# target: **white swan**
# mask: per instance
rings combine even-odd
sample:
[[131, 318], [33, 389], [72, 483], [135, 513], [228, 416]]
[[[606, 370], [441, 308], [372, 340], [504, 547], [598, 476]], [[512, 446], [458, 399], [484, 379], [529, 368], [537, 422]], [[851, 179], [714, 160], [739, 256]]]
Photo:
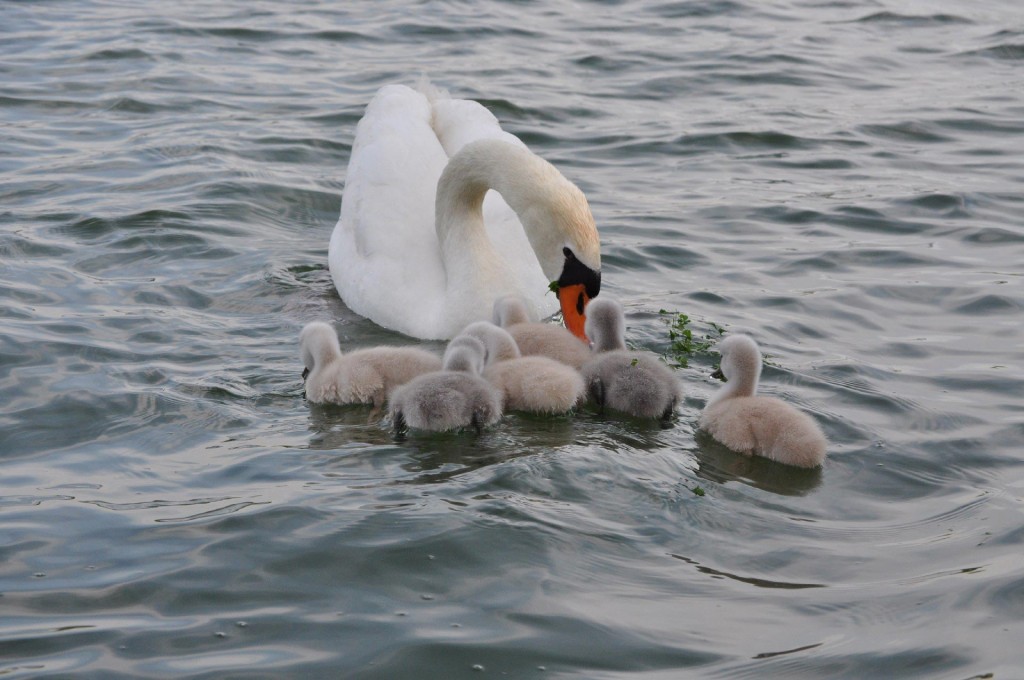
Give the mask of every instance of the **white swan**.
[[758, 455], [790, 465], [812, 468], [821, 465], [826, 455], [827, 441], [819, 426], [811, 417], [777, 398], [756, 395], [762, 364], [761, 354], [755, 341], [747, 335], [730, 335], [717, 346], [722, 356], [720, 373], [728, 382], [719, 389], [706, 406], [699, 419], [699, 425], [715, 439], [734, 451], [748, 455]]
[[495, 301], [493, 319], [494, 323], [503, 328], [513, 337], [521, 353], [525, 356], [539, 355], [548, 357], [579, 370], [592, 355], [588, 344], [561, 326], [549, 323], [544, 323], [531, 320], [526, 306], [522, 299], [515, 296], [504, 296]]
[[621, 306], [614, 300], [602, 299], [590, 303], [586, 325], [586, 333], [593, 341], [595, 355], [581, 369], [591, 398], [602, 408], [607, 407], [636, 417], [668, 419], [683, 396], [681, 384], [674, 372], [653, 353], [640, 350], [630, 350], [626, 348], [624, 336], [624, 314]]
[[532, 313], [541, 319], [555, 312], [558, 306], [547, 290], [552, 279], [559, 283], [558, 296], [566, 324], [578, 336], [583, 337], [584, 307], [600, 290], [600, 242], [585, 195], [549, 163], [529, 151], [519, 139], [501, 129], [493, 115], [477, 102], [452, 99], [437, 91], [422, 92], [398, 84], [382, 88], [368, 106], [356, 132], [347, 173], [340, 218], [331, 237], [328, 264], [338, 292], [351, 309], [382, 326], [419, 338], [451, 338], [472, 321], [490, 318], [494, 300], [503, 294], [523, 295]]
[[342, 354], [338, 338], [333, 328], [325, 322], [311, 322], [300, 331], [300, 353], [305, 367], [303, 375], [307, 400], [314, 403], [355, 404], [372, 404], [378, 408], [383, 406], [387, 398], [396, 387], [421, 374], [441, 369], [441, 358], [425, 350], [408, 347], [383, 347], [365, 348]]
[[[504, 409], [549, 415], [566, 413], [578, 405], [585, 396], [584, 382], [579, 372], [571, 367], [545, 356], [521, 356], [514, 339], [507, 331], [492, 323], [481, 321], [469, 325], [459, 337], [470, 336], [482, 341], [486, 349], [486, 366], [481, 375], [502, 393]], [[583, 344], [574, 338], [577, 344]]]
[[442, 370], [421, 375], [395, 390], [389, 403], [389, 411], [397, 430], [403, 431], [407, 426], [428, 431], [448, 431], [472, 426], [479, 430], [500, 420], [502, 413], [500, 393], [479, 375], [484, 365], [485, 348], [478, 339], [467, 336], [459, 336], [451, 341], [446, 351]]

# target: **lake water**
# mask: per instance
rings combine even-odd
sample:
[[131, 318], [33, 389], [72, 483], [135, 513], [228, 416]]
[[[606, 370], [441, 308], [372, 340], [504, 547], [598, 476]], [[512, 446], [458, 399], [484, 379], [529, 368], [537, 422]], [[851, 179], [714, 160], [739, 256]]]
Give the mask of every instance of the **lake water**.
[[[157, 2], [49, 1], [0, 3], [0, 675], [12, 678], [849, 678], [1021, 678], [1024, 674], [1024, 15], [1017, 0], [605, 2]], [[346, 346], [411, 343], [349, 312], [326, 270], [327, 242], [337, 219], [354, 128], [373, 92], [388, 82], [415, 83], [423, 73], [458, 97], [474, 98], [587, 192], [603, 239], [603, 290], [626, 305], [631, 344], [667, 352], [669, 312], [689, 314], [695, 337], [750, 331], [770, 357], [761, 388], [812, 413], [832, 442], [824, 468], [808, 472], [735, 455], [694, 432], [696, 416], [713, 390], [714, 353], [701, 353], [680, 371], [688, 397], [669, 430], [585, 412], [563, 419], [512, 417], [483, 434], [396, 437], [366, 409], [313, 408], [303, 400], [296, 334], [308, 320], [331, 319]]]

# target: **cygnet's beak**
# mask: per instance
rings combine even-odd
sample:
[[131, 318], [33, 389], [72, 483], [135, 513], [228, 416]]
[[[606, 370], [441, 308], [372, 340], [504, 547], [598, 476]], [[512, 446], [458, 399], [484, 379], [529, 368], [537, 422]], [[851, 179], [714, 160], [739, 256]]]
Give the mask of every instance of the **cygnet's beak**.
[[720, 366], [711, 375], [712, 378], [720, 380], [724, 382], [728, 382]]
[[567, 329], [584, 342], [589, 344], [589, 340], [586, 335], [584, 330], [586, 318], [585, 313], [585, 308], [590, 299], [583, 284], [572, 285], [559, 287], [558, 295], [564, 322]]
[[309, 375], [310, 371], [308, 367], [305, 367], [302, 373], [302, 378], [304, 382], [305, 382]]

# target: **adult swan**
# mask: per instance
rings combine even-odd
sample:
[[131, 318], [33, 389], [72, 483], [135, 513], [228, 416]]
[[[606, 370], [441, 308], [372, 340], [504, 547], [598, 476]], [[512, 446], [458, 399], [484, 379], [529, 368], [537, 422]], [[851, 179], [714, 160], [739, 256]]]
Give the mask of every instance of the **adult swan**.
[[545, 318], [558, 310], [548, 282], [558, 281], [558, 298], [567, 328], [584, 340], [585, 306], [600, 290], [600, 240], [584, 194], [549, 163], [528, 150], [519, 139], [501, 129], [495, 117], [477, 102], [453, 99], [426, 86], [417, 91], [397, 84], [383, 87], [370, 103], [357, 128], [348, 168], [340, 215], [329, 245], [329, 267], [338, 292], [351, 309], [382, 326], [425, 340], [455, 337], [469, 322], [492, 318], [493, 301], [507, 294], [521, 295], [536, 318]]

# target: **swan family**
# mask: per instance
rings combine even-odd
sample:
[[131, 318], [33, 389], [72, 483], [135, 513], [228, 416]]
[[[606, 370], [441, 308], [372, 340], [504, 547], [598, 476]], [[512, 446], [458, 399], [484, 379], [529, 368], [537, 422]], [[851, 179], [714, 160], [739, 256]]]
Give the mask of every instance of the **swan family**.
[[[440, 431], [487, 427], [498, 423], [507, 410], [549, 415], [565, 414], [588, 403], [630, 417], [671, 421], [684, 395], [677, 374], [654, 354], [626, 346], [624, 310], [618, 302], [601, 297], [601, 252], [597, 228], [584, 193], [551, 164], [530, 151], [520, 139], [502, 130], [496, 118], [478, 102], [456, 99], [431, 86], [388, 85], [373, 97], [357, 127], [346, 177], [340, 217], [329, 242], [328, 261], [333, 283], [347, 307], [381, 326], [418, 339], [449, 340], [443, 357], [416, 347], [373, 347], [343, 353], [333, 327], [321, 321], [308, 324], [299, 335], [306, 398], [313, 403], [385, 405], [396, 428]], [[801, 467], [821, 466], [828, 443], [813, 418], [778, 399], [756, 395], [762, 356], [752, 337], [734, 334], [720, 343], [722, 388], [707, 402], [697, 425], [731, 450]], [[560, 310], [564, 326], [541, 321]]]

